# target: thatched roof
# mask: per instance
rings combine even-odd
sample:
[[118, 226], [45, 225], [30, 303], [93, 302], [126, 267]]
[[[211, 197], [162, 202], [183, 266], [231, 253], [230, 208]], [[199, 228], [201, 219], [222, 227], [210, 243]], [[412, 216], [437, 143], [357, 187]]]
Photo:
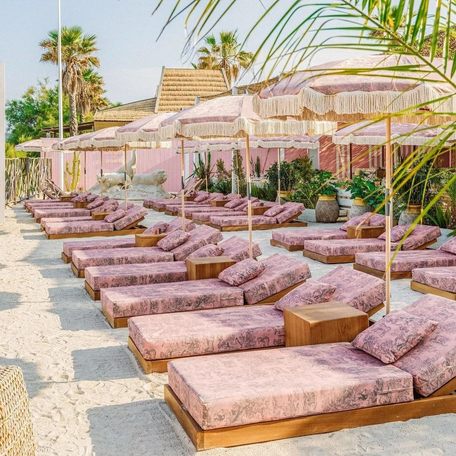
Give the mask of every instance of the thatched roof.
[[275, 77], [270, 79], [262, 81], [244, 85], [236, 86], [234, 90], [232, 89], [228, 90], [215, 94], [206, 97], [202, 97], [202, 100], [207, 100], [220, 97], [232, 95], [233, 93], [241, 95], [242, 94], [247, 94], [251, 95], [255, 94], [259, 92], [264, 88], [278, 81], [279, 77]]
[[189, 68], [163, 68], [160, 82], [157, 93], [156, 112], [166, 112], [177, 111], [194, 105], [196, 96], [204, 99], [228, 90], [228, 85], [225, 77], [222, 71], [218, 70], [205, 70]]
[[155, 112], [156, 98], [150, 98], [148, 99], [136, 101], [105, 109], [97, 112], [94, 116], [94, 121], [109, 121], [130, 122], [152, 114]]

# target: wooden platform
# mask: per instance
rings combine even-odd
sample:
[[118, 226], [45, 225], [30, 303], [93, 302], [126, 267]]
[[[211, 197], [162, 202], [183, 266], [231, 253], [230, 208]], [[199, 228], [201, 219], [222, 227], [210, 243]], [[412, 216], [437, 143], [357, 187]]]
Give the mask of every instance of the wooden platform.
[[[356, 270], [367, 273], [376, 277], [383, 279], [385, 279], [385, 271], [379, 270], [355, 263], [354, 262], [353, 267]], [[391, 271], [391, 279], [394, 280], [403, 279], [412, 277], [412, 271]]]
[[61, 257], [62, 261], [65, 263], [70, 263], [71, 261], [71, 257], [66, 255], [64, 252], [62, 252]]
[[355, 261], [355, 255], [346, 255], [330, 256], [324, 255], [311, 251], [303, 249], [303, 255], [311, 259], [324, 263], [329, 264], [352, 263]]
[[71, 269], [76, 278], [84, 278], [85, 276], [85, 270], [83, 269], [79, 269], [75, 266], [73, 262], [71, 262]]
[[456, 300], [456, 293], [444, 290], [412, 280], [410, 285], [412, 290], [422, 293], [426, 294], [428, 293], [432, 294], [452, 300]]
[[165, 237], [166, 237], [167, 233], [163, 233], [161, 234], [136, 234], [135, 237], [135, 246], [138, 247], [151, 247], [156, 246], [159, 241]]
[[239, 426], [207, 430], [203, 430], [188, 412], [169, 385], [164, 385], [164, 397], [166, 402], [195, 446], [196, 450], [207, 450], [212, 448], [229, 447], [277, 440], [295, 437], [325, 433], [346, 429], [391, 422], [403, 421], [442, 414], [456, 412], [456, 395], [452, 395], [456, 387], [456, 379], [453, 379], [430, 397], [416, 399], [410, 402], [377, 406], [346, 411], [329, 413]]
[[292, 252], [293, 251], [299, 251], [304, 249], [304, 245], [303, 244], [299, 245], [296, 245], [288, 244], [284, 242], [273, 239], [270, 240], [270, 245], [276, 247], [280, 247]]
[[53, 240], [56, 239], [81, 238], [92, 237], [109, 237], [116, 236], [131, 235], [140, 234], [145, 231], [146, 227], [139, 225], [138, 226], [136, 222], [131, 228], [127, 227], [127, 228], [121, 230], [105, 231], [95, 232], [73, 233], [51, 234], [45, 233], [47, 239]]
[[[278, 224], [252, 224], [252, 230], [270, 230], [280, 228], [286, 228], [288, 227], [293, 228], [306, 227], [308, 223], [299, 221], [291, 221], [286, 223]], [[206, 224], [214, 228], [218, 229], [223, 232], [246, 231], [248, 230], [248, 225], [241, 225], [223, 226], [211, 223]]]
[[84, 286], [87, 292], [92, 299], [93, 300], [97, 301], [100, 300], [100, 290], [94, 290], [86, 280], [84, 283]]

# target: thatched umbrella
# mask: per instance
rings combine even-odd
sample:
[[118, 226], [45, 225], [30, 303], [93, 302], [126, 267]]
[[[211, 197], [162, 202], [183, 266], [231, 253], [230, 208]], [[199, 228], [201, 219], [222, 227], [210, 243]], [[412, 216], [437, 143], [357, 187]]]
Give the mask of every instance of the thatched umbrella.
[[[387, 116], [385, 128], [386, 168], [385, 191], [386, 234], [386, 312], [390, 312], [391, 294], [391, 244], [392, 204], [391, 179], [392, 175], [391, 130], [391, 116], [397, 116], [396, 121], [409, 121], [414, 118], [421, 122], [441, 122], [447, 118], [446, 114], [455, 112], [456, 104], [452, 86], [412, 55], [375, 55], [328, 63], [298, 72], [262, 90], [254, 102], [256, 111], [263, 117], [275, 117], [292, 116], [296, 118], [312, 118], [321, 120], [350, 121], [379, 118], [379, 116]], [[442, 67], [442, 63], [435, 58], [434, 65]]]
[[[199, 104], [180, 112], [164, 121], [160, 127], [160, 137], [164, 139], [181, 138], [181, 164], [184, 160], [185, 146], [185, 139], [202, 138], [206, 139], [215, 138], [241, 138], [245, 139], [246, 158], [247, 192], [248, 203], [247, 210], [248, 214], [249, 252], [252, 258], [252, 217], [251, 194], [250, 145], [251, 136], [303, 135], [312, 134], [322, 134], [327, 133], [334, 127], [333, 123], [323, 122], [312, 122], [293, 120], [262, 119], [253, 109], [253, 97], [248, 95], [235, 95], [216, 98]], [[182, 212], [183, 224], [185, 216], [184, 212], [185, 202], [182, 195]], [[184, 177], [182, 173], [182, 182]]]

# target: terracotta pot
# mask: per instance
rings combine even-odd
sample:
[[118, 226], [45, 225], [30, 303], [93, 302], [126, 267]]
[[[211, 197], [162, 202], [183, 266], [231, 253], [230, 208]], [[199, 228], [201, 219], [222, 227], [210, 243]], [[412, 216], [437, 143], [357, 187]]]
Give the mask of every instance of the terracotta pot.
[[316, 221], [323, 223], [333, 223], [337, 221], [339, 217], [339, 205], [336, 199], [336, 195], [320, 195], [318, 201], [316, 205], [315, 211]]
[[361, 198], [356, 198], [352, 201], [352, 205], [349, 212], [349, 218], [353, 218], [363, 214], [370, 211], [370, 207], [369, 206], [365, 204], [364, 200]]
[[[421, 213], [422, 211], [422, 206], [418, 204], [411, 204], [407, 206], [407, 209], [400, 214], [399, 223], [399, 224], [403, 225], [401, 224], [407, 225], [413, 223]], [[418, 221], [421, 222], [421, 220]]]
[[280, 199], [288, 199], [292, 192], [290, 191], [279, 191], [281, 192], [276, 192], [278, 193], [277, 200], [278, 200], [280, 196]]

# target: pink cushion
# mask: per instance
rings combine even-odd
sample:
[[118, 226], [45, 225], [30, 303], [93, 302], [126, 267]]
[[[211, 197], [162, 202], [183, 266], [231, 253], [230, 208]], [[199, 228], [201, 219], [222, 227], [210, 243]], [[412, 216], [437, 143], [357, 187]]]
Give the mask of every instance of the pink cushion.
[[240, 198], [236, 198], [238, 199], [233, 199], [227, 202], [224, 206], [225, 208], [232, 209], [236, 208], [240, 205], [243, 204], [243, 200]]
[[439, 249], [440, 250], [456, 255], [456, 237], [452, 237], [454, 238], [451, 238], [444, 243], [443, 243]]
[[[169, 313], [173, 316], [177, 312], [205, 310], [224, 307], [243, 306], [244, 302], [242, 290], [215, 279], [185, 281], [185, 278], [171, 283], [160, 283], [150, 280], [160, 273], [156, 271], [148, 278], [141, 275], [143, 281], [149, 279], [151, 284], [136, 286], [124, 286], [113, 288], [106, 288], [101, 290], [101, 301], [103, 310], [114, 318]], [[177, 266], [181, 269], [181, 275], [187, 273], [184, 262], [179, 262]], [[177, 275], [177, 268], [174, 266], [174, 274]]]
[[[400, 242], [409, 228], [409, 225], [397, 225], [391, 228], [391, 241], [394, 242]], [[377, 237], [379, 238], [377, 239], [385, 240], [386, 238], [386, 232]]]
[[[249, 258], [249, 244], [248, 240], [235, 236], [234, 236], [222, 241], [218, 245], [223, 251], [223, 255], [228, 257], [238, 262]], [[261, 250], [258, 244], [254, 243], [253, 242], [252, 249], [253, 258], [256, 258], [262, 254]]]
[[[326, 240], [304, 241], [304, 249], [313, 252], [328, 256], [342, 256], [355, 255], [356, 253], [367, 252], [376, 252], [385, 250], [385, 241], [378, 239], [343, 239], [339, 240]], [[395, 248], [393, 244], [392, 248]]]
[[437, 322], [414, 315], [402, 310], [389, 314], [359, 334], [352, 343], [353, 346], [373, 356], [387, 364], [395, 362], [405, 354], [417, 345], [427, 336], [433, 332], [437, 326]]
[[295, 308], [317, 303], [328, 302], [334, 294], [336, 287], [325, 283], [310, 280], [291, 291], [275, 303], [275, 308], [282, 311], [288, 308]]
[[402, 246], [402, 250], [411, 250], [420, 248], [426, 244], [434, 242], [438, 239], [441, 234], [440, 228], [436, 226], [422, 225], [418, 224], [413, 231], [405, 240]]
[[265, 267], [263, 264], [255, 260], [248, 258], [226, 269], [219, 274], [218, 278], [223, 281], [231, 285], [236, 286], [243, 284], [248, 281], [253, 279], [259, 275], [264, 271]]
[[47, 210], [43, 209], [35, 210], [34, 215], [37, 220], [46, 217], [46, 218], [55, 217], [71, 217], [86, 216], [90, 215], [90, 211], [86, 209], [68, 208], [66, 209], [53, 209]]
[[288, 202], [283, 205], [284, 210], [279, 213], [275, 218], [276, 218], [277, 223], [284, 223], [297, 217], [301, 214], [304, 209], [304, 205], [300, 203]]
[[126, 237], [121, 237], [109, 239], [104, 239], [72, 241], [65, 241], [63, 244], [63, 253], [68, 256], [71, 257], [73, 250], [85, 250], [100, 249], [104, 248], [108, 249], [113, 248], [135, 247], [135, 239], [131, 237], [125, 236]]
[[363, 225], [367, 225], [369, 224], [369, 220], [372, 214], [371, 212], [368, 212], [361, 215], [351, 218], [340, 227], [341, 230], [347, 231], [349, 227], [354, 227]]
[[194, 198], [194, 202], [202, 202], [208, 199], [209, 198], [209, 194], [205, 192], [198, 195]]
[[423, 268], [413, 269], [412, 273], [412, 277], [414, 281], [445, 291], [456, 293], [456, 267], [437, 267], [435, 268]]
[[126, 215], [126, 211], [122, 209], [118, 209], [112, 213], [105, 216], [104, 220], [109, 223], [113, 223], [122, 218]]
[[157, 244], [158, 247], [166, 251], [170, 251], [174, 249], [184, 243], [190, 238], [190, 234], [182, 231], [183, 230], [177, 230], [167, 235], [164, 239], [163, 237]]
[[131, 225], [136, 222], [139, 222], [147, 213], [146, 209], [141, 208], [134, 206], [136, 207], [131, 208], [126, 211], [126, 215], [122, 218], [114, 222], [114, 226], [115, 230], [121, 230]]
[[172, 252], [174, 255], [175, 260], [181, 261], [186, 259], [190, 254], [199, 248], [205, 245], [210, 244], [215, 244], [222, 240], [223, 237], [220, 231], [214, 228], [207, 226], [203, 225], [197, 227], [189, 232], [190, 236], [188, 240], [184, 243], [173, 249]]
[[158, 222], [153, 225], [145, 230], [144, 233], [145, 234], [155, 234], [155, 235], [164, 233], [167, 229], [169, 225], [168, 223], [164, 222]]
[[346, 343], [339, 343], [274, 349], [189, 358], [172, 361], [168, 366], [168, 383], [185, 408], [202, 429], [213, 429], [306, 416], [371, 407], [379, 405], [413, 401], [412, 376], [392, 365], [387, 365]]
[[273, 206], [266, 211], [265, 211], [263, 215], [270, 217], [275, 217], [286, 209], [285, 206], [278, 204]]
[[104, 203], [104, 199], [100, 197], [99, 197], [94, 200], [87, 205], [87, 209], [94, 209], [103, 205]]
[[370, 226], [385, 226], [386, 222], [385, 216], [381, 214], [379, 214], [373, 213], [368, 222]]
[[203, 246], [196, 250], [187, 257], [188, 258], [193, 258], [212, 257], [221, 256], [223, 253], [223, 249], [215, 245], [209, 244], [204, 246]]
[[46, 233], [51, 234], [65, 234], [88, 233], [96, 233], [114, 230], [113, 224], [102, 221], [85, 221], [62, 223], [49, 223], [46, 228]]
[[90, 203], [94, 201], [98, 198], [100, 197], [96, 194], [87, 194], [85, 197], [85, 202], [86, 200], [89, 204]]
[[[210, 222], [216, 225], [223, 226], [243, 226], [248, 224], [248, 220], [247, 216], [236, 216], [228, 215], [226, 216], [213, 216], [210, 218]], [[255, 225], [273, 224], [277, 223], [275, 218], [268, 217], [262, 216], [252, 216], [252, 224]]]
[[272, 233], [272, 239], [291, 245], [294, 245], [303, 247], [305, 241], [312, 240], [344, 239], [347, 239], [347, 232], [340, 229], [318, 229], [307, 228], [299, 230], [274, 230]]

